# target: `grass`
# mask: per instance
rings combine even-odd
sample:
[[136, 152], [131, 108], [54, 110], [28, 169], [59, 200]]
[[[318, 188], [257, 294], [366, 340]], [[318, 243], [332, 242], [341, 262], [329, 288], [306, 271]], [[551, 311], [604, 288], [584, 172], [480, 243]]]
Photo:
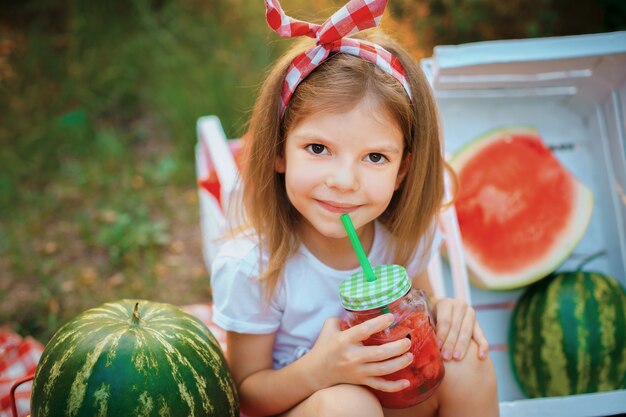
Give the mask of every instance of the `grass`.
[[[45, 343], [60, 324], [82, 311], [114, 298], [137, 297], [183, 304], [210, 300], [210, 291], [200, 249], [193, 150], [196, 118], [206, 114], [218, 114], [230, 136], [240, 135], [261, 75], [276, 52], [268, 49], [263, 22], [251, 15], [262, 15], [262, 8], [242, 7], [243, 2], [234, 0], [213, 5], [198, 1], [162, 3], [135, 0], [131, 2], [73, 2], [60, 9], [52, 4], [42, 12], [64, 19], [56, 23], [30, 14], [16, 16], [32, 22], [25, 29], [0, 26], [0, 41], [5, 48], [1, 61], [8, 70], [0, 80], [0, 142], [3, 148], [0, 165], [0, 324], [7, 324], [20, 333], [32, 335]], [[234, 25], [246, 29], [233, 34]]]

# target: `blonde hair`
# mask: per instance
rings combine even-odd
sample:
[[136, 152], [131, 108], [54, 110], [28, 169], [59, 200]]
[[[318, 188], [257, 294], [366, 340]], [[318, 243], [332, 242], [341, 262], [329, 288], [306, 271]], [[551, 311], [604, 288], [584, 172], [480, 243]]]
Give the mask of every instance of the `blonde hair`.
[[400, 186], [395, 192], [388, 207], [379, 219], [389, 230], [393, 240], [390, 247], [394, 254], [394, 263], [405, 265], [415, 252], [422, 237], [431, 231], [432, 222], [441, 206], [444, 193], [444, 162], [442, 154], [441, 135], [437, 107], [429, 83], [415, 60], [396, 41], [376, 30], [360, 32], [353, 37], [369, 40], [382, 46], [398, 58], [405, 70], [412, 94], [411, 101], [397, 80], [370, 62], [350, 55], [338, 53], [331, 56], [298, 85], [282, 119], [280, 113], [280, 94], [286, 70], [295, 56], [312, 45], [310, 41], [299, 42], [278, 61], [265, 80], [253, 110], [246, 145], [246, 156], [242, 172], [244, 192], [243, 202], [246, 218], [258, 236], [263, 250], [267, 250], [268, 262], [261, 271], [260, 277], [267, 299], [271, 298], [281, 278], [285, 263], [296, 251], [300, 242], [295, 232], [300, 216], [290, 203], [285, 188], [284, 175], [275, 172], [276, 159], [282, 156], [286, 135], [306, 116], [318, 112], [348, 111], [367, 95], [375, 99], [390, 114], [402, 131], [405, 139], [405, 158], [410, 158], [406, 175]]

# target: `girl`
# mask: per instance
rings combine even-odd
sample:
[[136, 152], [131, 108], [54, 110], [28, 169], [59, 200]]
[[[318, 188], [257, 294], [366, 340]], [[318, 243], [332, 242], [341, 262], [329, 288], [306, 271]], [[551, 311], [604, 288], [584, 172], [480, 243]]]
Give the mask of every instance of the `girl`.
[[265, 0], [269, 26], [284, 36], [305, 35], [316, 38], [316, 45], [299, 44], [276, 64], [264, 83], [252, 115], [243, 171], [244, 196], [242, 203], [250, 233], [236, 233], [224, 242], [211, 267], [215, 322], [227, 331], [228, 361], [239, 391], [242, 412], [250, 416], [477, 416], [498, 416], [497, 387], [486, 341], [470, 306], [454, 299], [432, 299], [437, 338], [446, 364], [445, 379], [432, 397], [412, 408], [396, 410], [384, 409], [368, 388], [395, 393], [409, 385], [407, 380], [390, 381], [381, 377], [405, 367], [412, 361], [408, 339], [377, 346], [365, 346], [360, 342], [391, 325], [393, 318], [389, 313], [342, 331], [339, 283], [361, 268], [340, 220], [341, 213], [349, 213], [372, 264], [402, 264], [413, 278], [413, 286], [430, 291], [426, 268], [435, 236], [435, 221], [442, 201], [444, 165], [436, 105], [427, 81], [416, 62], [390, 38], [376, 33], [347, 34], [377, 25], [386, 1], [352, 0], [321, 26], [294, 20], [285, 15], [276, 0]]

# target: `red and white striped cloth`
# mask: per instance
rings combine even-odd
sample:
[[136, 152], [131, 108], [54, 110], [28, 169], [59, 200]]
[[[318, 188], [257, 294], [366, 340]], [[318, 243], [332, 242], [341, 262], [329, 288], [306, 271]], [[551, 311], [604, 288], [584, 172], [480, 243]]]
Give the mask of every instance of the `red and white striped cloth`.
[[277, 0], [265, 0], [267, 22], [273, 30], [283, 37], [307, 36], [316, 39], [316, 46], [302, 53], [295, 58], [288, 69], [281, 91], [281, 114], [283, 114], [298, 84], [303, 80], [333, 52], [338, 52], [357, 56], [373, 63], [398, 80], [402, 85], [411, 99], [411, 92], [404, 70], [399, 60], [389, 52], [375, 43], [345, 37], [353, 33], [377, 26], [381, 18], [388, 0], [351, 0], [329, 18], [321, 25], [306, 22], [292, 18], [286, 15]]
[[[43, 345], [30, 337], [23, 338], [7, 328], [0, 328], [0, 417], [12, 417], [10, 391], [15, 382], [34, 373], [38, 362], [44, 349]], [[29, 405], [32, 382], [28, 382], [19, 386], [15, 393], [17, 410], [20, 417], [28, 415], [30, 409]]]
[[[30, 337], [23, 338], [7, 328], [0, 328], [0, 417], [12, 417], [10, 391], [13, 385], [21, 379], [34, 374], [38, 362], [44, 349], [43, 345]], [[226, 351], [226, 332], [214, 324], [212, 320], [212, 304], [195, 304], [181, 307], [186, 311], [197, 317], [208, 327], [219, 343], [224, 352]], [[30, 397], [32, 386], [32, 380], [19, 385], [15, 392], [16, 406], [19, 417], [26, 417], [30, 411]]]

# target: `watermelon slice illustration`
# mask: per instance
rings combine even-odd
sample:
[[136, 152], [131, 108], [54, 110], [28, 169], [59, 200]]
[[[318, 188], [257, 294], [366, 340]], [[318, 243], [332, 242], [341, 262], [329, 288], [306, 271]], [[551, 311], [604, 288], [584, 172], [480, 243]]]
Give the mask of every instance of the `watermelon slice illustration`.
[[555, 270], [572, 252], [586, 231], [591, 215], [593, 204], [593, 196], [590, 190], [577, 180], [557, 159], [551, 151], [543, 142], [537, 130], [531, 127], [519, 127], [515, 126], [492, 130], [471, 141], [453, 156], [451, 163], [458, 175], [460, 187], [455, 204], [471, 281], [477, 287], [493, 290], [505, 290], [518, 288], [539, 280]]

